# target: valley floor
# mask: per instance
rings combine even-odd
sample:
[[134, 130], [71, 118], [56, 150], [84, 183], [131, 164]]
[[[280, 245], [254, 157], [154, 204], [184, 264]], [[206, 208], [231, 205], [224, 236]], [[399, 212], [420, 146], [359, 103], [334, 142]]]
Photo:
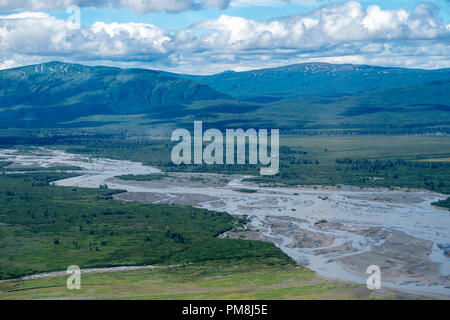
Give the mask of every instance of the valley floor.
[[[69, 154], [61, 151], [40, 150], [41, 156], [34, 153], [24, 155], [11, 150], [2, 152], [2, 156], [19, 167], [26, 168], [27, 164], [38, 165], [43, 169], [62, 164], [84, 168], [83, 174], [52, 183], [61, 186], [97, 188], [101, 185], [107, 185], [111, 188], [128, 190], [128, 192], [115, 195], [115, 199], [155, 204], [180, 204], [217, 211], [224, 211], [237, 216], [246, 215], [247, 224], [239, 229], [234, 229], [221, 235], [226, 238], [263, 240], [273, 243], [298, 263], [306, 266], [326, 277], [364, 284], [367, 276], [366, 269], [369, 265], [379, 265], [382, 270], [382, 287], [408, 291], [412, 294], [430, 295], [436, 297], [449, 297], [450, 260], [447, 255], [450, 224], [448, 212], [443, 209], [435, 208], [429, 204], [444, 197], [440, 194], [417, 190], [326, 188], [287, 188], [261, 187], [243, 181], [247, 176], [185, 173], [160, 174], [159, 170], [129, 161], [91, 158]], [[299, 298], [306, 288], [311, 287], [311, 292], [304, 295], [308, 298], [314, 297], [309, 294], [322, 292], [320, 288], [325, 283], [333, 293], [315, 297], [320, 298], [327, 296], [339, 298], [342, 290], [342, 297], [372, 297], [393, 295], [392, 290], [373, 293], [363, 290], [361, 285], [351, 285], [314, 275], [311, 279], [322, 279], [317, 282], [289, 285], [290, 278], [284, 279], [289, 284], [278, 293], [264, 286], [256, 288], [254, 292], [245, 286], [218, 292], [205, 290], [193, 283], [188, 284], [194, 288], [187, 296], [193, 298], [197, 293], [200, 298], [211, 297], [229, 297], [234, 294], [243, 298], [252, 298], [251, 293], [261, 297], [279, 294], [279, 298], [289, 298], [288, 292], [293, 291], [293, 298]], [[159, 288], [162, 297], [176, 297], [181, 294]], [[285, 270], [279, 270], [279, 265], [273, 272], [284, 274]], [[53, 287], [51, 280], [41, 280]], [[269, 282], [278, 288], [280, 282]], [[137, 272], [168, 272], [159, 270]], [[20, 283], [12, 289], [22, 289]], [[104, 277], [116, 277], [111, 274]]]

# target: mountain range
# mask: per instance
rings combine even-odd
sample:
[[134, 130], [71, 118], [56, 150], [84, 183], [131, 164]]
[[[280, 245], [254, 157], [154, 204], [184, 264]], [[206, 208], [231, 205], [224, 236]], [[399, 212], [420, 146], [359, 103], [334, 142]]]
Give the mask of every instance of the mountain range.
[[246, 127], [279, 127], [283, 129], [352, 129], [362, 130], [386, 128], [400, 128], [413, 130], [427, 128], [450, 128], [450, 69], [427, 70], [344, 64], [308, 63], [242, 72], [227, 72], [205, 76], [178, 74], [146, 69], [124, 69], [109, 67], [93, 67], [60, 62], [51, 62], [0, 71], [0, 128], [12, 128], [93, 127], [112, 126], [119, 127], [170, 124], [182, 125], [197, 120], [202, 120], [210, 126], [217, 127], [241, 126]]

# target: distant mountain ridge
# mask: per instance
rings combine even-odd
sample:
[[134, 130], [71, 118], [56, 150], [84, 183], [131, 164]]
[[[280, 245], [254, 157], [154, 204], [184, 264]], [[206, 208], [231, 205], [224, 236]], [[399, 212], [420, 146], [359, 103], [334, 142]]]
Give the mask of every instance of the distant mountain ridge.
[[94, 114], [136, 114], [153, 112], [167, 108], [171, 108], [201, 100], [226, 99], [230, 96], [221, 93], [204, 84], [194, 82], [190, 80], [166, 76], [156, 71], [141, 69], [125, 69], [106, 67], [90, 67], [78, 64], [73, 64], [58, 62], [40, 64], [0, 71], [0, 118], [20, 121], [24, 120], [31, 125], [34, 120], [40, 123], [54, 123]]
[[363, 65], [316, 63], [303, 63], [279, 67], [240, 72], [226, 72], [214, 75], [201, 76], [191, 75], [177, 75], [181, 77], [204, 83], [221, 92], [237, 97], [244, 98], [256, 95], [265, 95], [286, 98], [298, 96], [336, 96], [360, 94], [369, 91], [397, 86], [414, 85], [431, 81], [450, 80], [450, 69], [425, 70], [421, 69], [412, 69]]
[[142, 69], [125, 69], [110, 67], [95, 67], [59, 62], [51, 62], [0, 71], [0, 128], [47, 128], [94, 127], [116, 123], [118, 127], [167, 124], [184, 125], [192, 123], [193, 119], [201, 120], [213, 127], [277, 127], [283, 129], [355, 129], [405, 128], [410, 131], [419, 128], [450, 128], [450, 69], [426, 70], [343, 64], [308, 63], [242, 72], [227, 72], [206, 76], [189, 75]]

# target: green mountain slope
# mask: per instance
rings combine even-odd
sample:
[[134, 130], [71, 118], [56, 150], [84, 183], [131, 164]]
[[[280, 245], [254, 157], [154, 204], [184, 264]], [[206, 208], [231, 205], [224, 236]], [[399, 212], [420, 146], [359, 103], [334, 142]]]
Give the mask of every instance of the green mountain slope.
[[[369, 91], [360, 95], [335, 97], [323, 96], [302, 96], [289, 98], [263, 103], [255, 103], [243, 101], [203, 101], [194, 103], [179, 111], [176, 119], [177, 123], [186, 127], [192, 125], [192, 119], [203, 120], [205, 127], [224, 128], [243, 127], [278, 128], [288, 130], [298, 129], [303, 130], [355, 130], [359, 132], [400, 133], [433, 132], [450, 131], [450, 81], [434, 81], [421, 84], [388, 88]], [[169, 120], [174, 121], [174, 117]]]
[[140, 69], [124, 69], [104, 67], [89, 67], [81, 65], [56, 62], [47, 63], [0, 71], [0, 126], [9, 125], [23, 127], [50, 126], [80, 117], [101, 114], [123, 115], [147, 113], [158, 110], [162, 113], [166, 109], [200, 100], [219, 99], [227, 98], [227, 95], [220, 93], [204, 84], [196, 83], [191, 80], [169, 77], [155, 71]]
[[266, 96], [266, 100], [299, 96], [332, 96], [357, 95], [365, 92], [384, 88], [418, 84], [433, 81], [450, 80], [450, 69], [430, 70], [379, 67], [375, 66], [343, 64], [339, 65], [323, 63], [305, 63], [283, 67], [239, 72], [226, 72], [209, 76], [178, 75], [178, 76], [205, 83], [219, 91], [241, 98], [263, 102], [263, 99], [255, 96]]

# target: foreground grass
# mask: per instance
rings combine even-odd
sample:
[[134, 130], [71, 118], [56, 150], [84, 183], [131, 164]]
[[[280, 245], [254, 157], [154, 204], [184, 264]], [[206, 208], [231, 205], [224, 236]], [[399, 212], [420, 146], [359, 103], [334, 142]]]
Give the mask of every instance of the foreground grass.
[[327, 280], [318, 276], [308, 269], [290, 264], [282, 267], [275, 265], [273, 259], [244, 259], [238, 263], [230, 261], [218, 261], [199, 264], [193, 264], [172, 268], [96, 274], [81, 274], [81, 290], [67, 290], [66, 285], [66, 277], [59, 277], [24, 281], [20, 280], [12, 282], [0, 283], [0, 299], [55, 299], [59, 298], [68, 299], [346, 299], [399, 298], [399, 294], [392, 291], [384, 291], [380, 293], [375, 293], [360, 285], [349, 284], [339, 281]]

